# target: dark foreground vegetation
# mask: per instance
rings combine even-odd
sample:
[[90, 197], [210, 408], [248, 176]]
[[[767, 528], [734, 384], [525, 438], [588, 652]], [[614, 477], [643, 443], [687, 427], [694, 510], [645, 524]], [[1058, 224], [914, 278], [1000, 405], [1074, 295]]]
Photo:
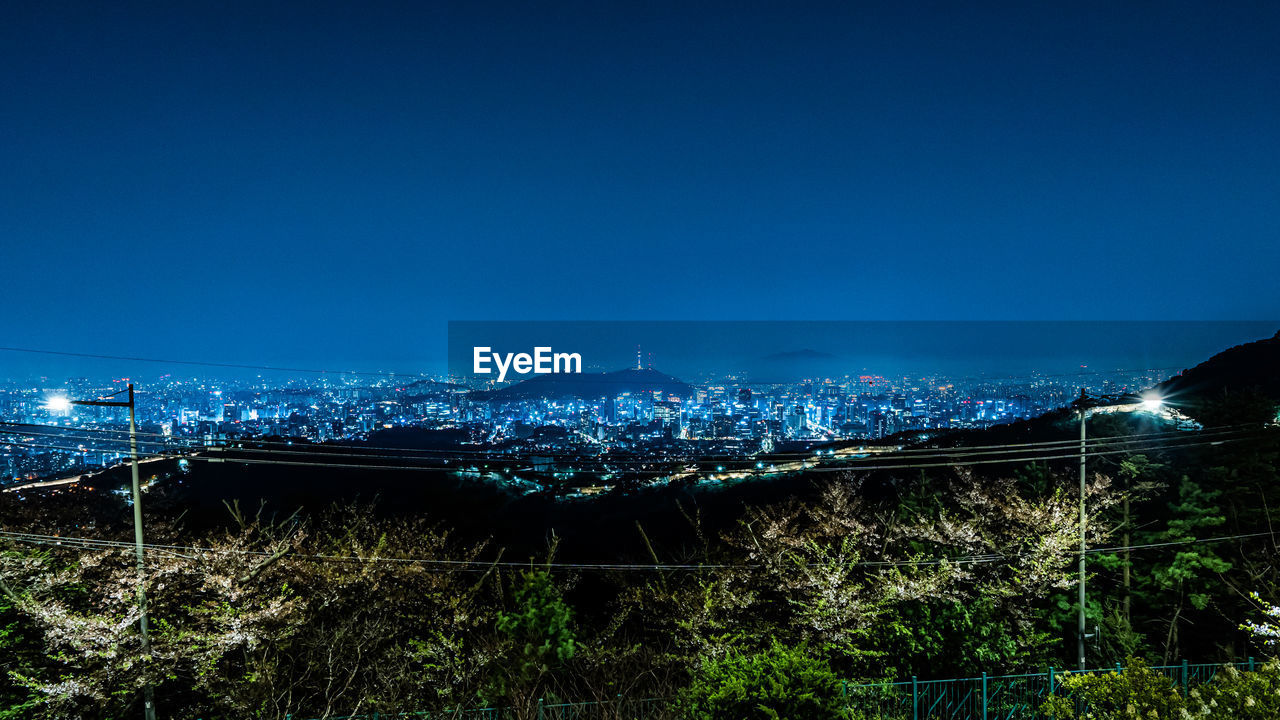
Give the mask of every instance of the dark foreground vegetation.
[[[742, 508], [727, 530], [709, 531], [697, 504], [678, 507], [684, 542], [653, 542], [643, 521], [630, 523], [643, 551], [606, 564], [579, 564], [552, 527], [534, 554], [456, 535], [429, 511], [387, 514], [361, 503], [290, 516], [258, 514], [258, 507], [228, 502], [225, 524], [198, 528], [160, 500], [148, 506], [146, 576], [154, 655], [140, 658], [130, 510], [121, 504], [88, 506], [73, 495], [42, 499], [0, 496], [0, 523], [4, 532], [64, 536], [61, 542], [8, 534], [0, 542], [0, 717], [140, 717], [141, 688], [153, 683], [161, 717], [298, 718], [498, 706], [534, 718], [538, 702], [676, 698], [675, 713], [693, 717], [818, 717], [847, 715], [839, 700], [841, 681], [995, 675], [1075, 666], [1079, 479], [1071, 462], [798, 478], [793, 498]], [[1089, 646], [1090, 665], [1212, 663], [1270, 655], [1271, 605], [1280, 601], [1275, 522], [1280, 519], [1279, 432], [1262, 424], [1275, 416], [1275, 404], [1253, 393], [1225, 393], [1198, 407], [1201, 413], [1256, 429], [1229, 442], [1113, 454], [1091, 460], [1089, 482]], [[1218, 704], [1239, 702], [1237, 717], [1254, 717], [1248, 687], [1275, 694], [1276, 671], [1270, 666], [1232, 680]], [[1126, 415], [1091, 419], [1090, 434], [1099, 437], [1170, 430]], [[1100, 713], [1116, 682], [1141, 682], [1136, 671], [1117, 681], [1075, 679]], [[1071, 416], [1046, 420], [1050, 436], [1070, 437], [1075, 428]], [[1153, 699], [1193, 710], [1190, 697], [1170, 698], [1152, 684]]]

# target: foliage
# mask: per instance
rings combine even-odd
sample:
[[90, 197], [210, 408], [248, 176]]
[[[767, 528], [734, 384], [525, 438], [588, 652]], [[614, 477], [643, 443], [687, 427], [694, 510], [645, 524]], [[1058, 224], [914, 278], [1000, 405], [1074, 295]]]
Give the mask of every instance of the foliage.
[[1183, 717], [1186, 701], [1168, 677], [1152, 668], [1140, 659], [1131, 658], [1122, 673], [1114, 671], [1092, 674], [1062, 673], [1058, 692], [1045, 703], [1043, 713], [1056, 720], [1128, 720], [1132, 718], [1149, 718], [1158, 719]]
[[1153, 669], [1141, 660], [1131, 659], [1124, 671], [1093, 674], [1064, 673], [1061, 677], [1060, 690], [1043, 705], [1042, 713], [1057, 720], [1126, 720], [1133, 718], [1202, 718], [1206, 720], [1270, 720], [1280, 716], [1280, 662], [1273, 660], [1252, 671], [1241, 671], [1233, 665], [1224, 665], [1210, 682], [1193, 684], [1184, 692], [1169, 676]]
[[[317, 519], [295, 555], [286, 555], [277, 566], [292, 593], [303, 601], [288, 637], [244, 657], [241, 673], [223, 672], [238, 684], [224, 689], [223, 697], [243, 716], [319, 715], [326, 716], [373, 711], [384, 713], [472, 703], [483, 681], [484, 660], [494, 649], [482, 642], [490, 619], [482, 609], [491, 603], [489, 573], [440, 572], [432, 560], [473, 561], [483, 547], [454, 545], [448, 535], [420, 519], [382, 520], [364, 507], [343, 507]], [[322, 562], [306, 559], [318, 556], [336, 559]]]
[[[19, 503], [0, 493], [0, 525], [7, 529], [126, 542], [125, 548], [56, 546], [37, 552], [12, 540], [0, 540], [0, 700], [15, 717], [135, 716], [142, 686], [154, 684], [162, 716], [317, 717], [509, 705], [525, 716], [538, 701], [676, 696], [746, 700], [749, 677], [768, 688], [840, 678], [971, 677], [1074, 664], [1079, 516], [1076, 468], [1044, 463], [1007, 474], [1004, 468], [834, 476], [786, 500], [750, 505], [706, 532], [699, 508], [679, 506], [690, 525], [682, 542], [653, 541], [637, 526], [643, 557], [617, 557], [622, 563], [653, 562], [681, 569], [583, 572], [545, 565], [508, 575], [500, 549], [482, 541], [464, 542], [420, 516], [350, 506], [279, 521], [247, 516], [233, 505], [230, 523], [201, 531], [181, 527], [155, 503], [149, 504], [147, 538], [157, 544], [201, 549], [148, 551], [145, 576], [139, 579], [128, 544], [132, 520], [123, 504], [92, 523], [82, 507]], [[1243, 657], [1276, 634], [1280, 613], [1259, 598], [1280, 598], [1280, 549], [1261, 534], [1274, 527], [1280, 446], [1273, 431], [1245, 442], [1099, 459], [1087, 486], [1089, 546], [1114, 549], [1090, 554], [1087, 617], [1101, 631], [1087, 648], [1090, 665], [1106, 666], [1127, 656], [1215, 661]], [[148, 590], [154, 652], [149, 661], [139, 660], [136, 593], [140, 580]], [[1160, 711], [1177, 703], [1152, 681], [1144, 709]], [[1222, 705], [1233, 701], [1210, 683], [1196, 691]], [[1255, 678], [1238, 680], [1236, 700], [1264, 686]], [[1106, 705], [1111, 681], [1089, 681]], [[1110, 418], [1115, 433], [1128, 432], [1120, 419]]]
[[1264, 601], [1258, 593], [1254, 592], [1249, 595], [1258, 606], [1264, 617], [1263, 622], [1247, 622], [1242, 625], [1242, 629], [1248, 631], [1256, 638], [1260, 639], [1265, 646], [1274, 647], [1280, 640], [1280, 606]]
[[[16, 607], [21, 601], [6, 584], [0, 581], [0, 720], [12, 720], [28, 717], [39, 702], [39, 695], [23, 681], [36, 673], [44, 658], [41, 645], [32, 629], [23, 625], [21, 615]], [[28, 553], [32, 555], [48, 557], [41, 553]]]
[[817, 720], [848, 717], [838, 693], [839, 680], [827, 664], [813, 655], [806, 646], [790, 647], [775, 641], [766, 649], [755, 653], [736, 652], [706, 661], [682, 695], [682, 704], [690, 720]]
[[546, 677], [562, 667], [573, 658], [577, 649], [577, 642], [572, 627], [573, 613], [547, 570], [529, 570], [518, 574], [513, 593], [514, 609], [497, 613], [496, 629], [508, 647], [504, 657], [504, 672], [496, 678], [496, 696], [524, 704], [535, 698]]
[[1190, 611], [1203, 611], [1209, 607], [1220, 584], [1220, 575], [1231, 569], [1232, 564], [1221, 557], [1213, 544], [1197, 544], [1196, 540], [1214, 532], [1225, 523], [1225, 518], [1216, 502], [1222, 491], [1204, 489], [1201, 484], [1184, 475], [1179, 485], [1177, 498], [1169, 504], [1170, 515], [1165, 528], [1148, 536], [1151, 542], [1167, 544], [1174, 549], [1164, 560], [1156, 559], [1140, 580], [1139, 587], [1143, 600], [1170, 610], [1165, 623], [1163, 662], [1168, 663], [1180, 655], [1181, 638], [1180, 630], [1186, 623]]
[[1214, 720], [1271, 720], [1280, 716], [1280, 661], [1271, 660], [1252, 672], [1244, 672], [1231, 665], [1224, 667], [1210, 683], [1190, 691], [1191, 714]]
[[1218, 427], [1245, 424], [1258, 424], [1277, 421], [1277, 403], [1265, 393], [1255, 388], [1244, 389], [1224, 389], [1220, 392], [1198, 399], [1190, 409], [1193, 416], [1206, 427]]
[[[156, 686], [164, 714], [281, 717], [293, 713], [332, 715], [339, 709], [414, 707], [439, 703], [435, 688], [466, 688], [467, 673], [450, 672], [467, 659], [450, 640], [467, 619], [473, 579], [375, 561], [389, 555], [441, 552], [445, 539], [414, 523], [381, 525], [360, 508], [346, 508], [316, 520], [312, 530], [291, 521], [275, 526], [235, 514], [234, 529], [205, 538], [203, 552], [149, 552], [145, 575], [152, 631], [150, 659], [141, 658], [138, 632], [137, 575], [131, 551], [97, 550], [75, 553], [75, 562], [64, 566], [9, 554], [0, 568], [0, 577], [11, 590], [24, 631], [39, 635], [49, 662], [22, 677], [44, 713], [54, 718], [127, 713], [145, 685]], [[358, 558], [364, 562], [315, 562], [304, 557]], [[162, 526], [152, 526], [153, 538], [168, 531]]]

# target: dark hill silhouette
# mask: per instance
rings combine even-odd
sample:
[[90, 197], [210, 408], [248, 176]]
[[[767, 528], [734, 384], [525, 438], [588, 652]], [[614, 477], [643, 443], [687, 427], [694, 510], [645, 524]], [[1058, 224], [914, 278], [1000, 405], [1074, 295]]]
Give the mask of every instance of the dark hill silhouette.
[[[1247, 422], [1274, 417], [1275, 405], [1280, 402], [1280, 331], [1273, 337], [1232, 347], [1154, 387], [1170, 404], [1184, 413], [1210, 426]], [[924, 442], [915, 443], [913, 447], [939, 448], [972, 445], [1035, 442], [1069, 439], [1075, 436], [1077, 416], [1073, 410], [1063, 408], [1026, 420], [981, 429], [953, 431]], [[1126, 431], [1143, 431], [1142, 426], [1151, 422], [1140, 417], [1115, 417], [1111, 421], [1129, 426]], [[1135, 393], [1124, 401], [1138, 403], [1143, 393]], [[1270, 407], [1257, 408], [1258, 401]], [[1095, 422], [1094, 433], [1102, 430]]]
[[1191, 368], [1159, 384], [1157, 388], [1169, 401], [1179, 406], [1194, 407], [1226, 393], [1257, 392], [1273, 402], [1280, 402], [1280, 331], [1273, 337], [1232, 347]]
[[627, 369], [605, 373], [559, 374], [538, 375], [525, 381], [492, 391], [476, 391], [472, 396], [479, 400], [512, 401], [541, 398], [557, 398], [570, 397], [587, 398], [612, 397], [625, 392], [633, 393], [659, 391], [665, 395], [690, 396], [694, 392], [690, 386], [677, 378], [652, 369]]

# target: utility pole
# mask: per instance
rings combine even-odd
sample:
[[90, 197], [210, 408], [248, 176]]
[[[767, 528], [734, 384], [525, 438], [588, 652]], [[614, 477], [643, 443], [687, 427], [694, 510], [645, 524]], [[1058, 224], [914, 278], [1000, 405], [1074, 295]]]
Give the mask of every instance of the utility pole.
[[1085, 646], [1086, 624], [1086, 539], [1087, 527], [1086, 504], [1086, 431], [1087, 404], [1086, 391], [1082, 386], [1079, 402], [1080, 424], [1080, 493], [1079, 500], [1080, 520], [1080, 539], [1078, 593], [1079, 612], [1078, 617], [1078, 654], [1079, 670], [1083, 672], [1086, 668]]
[[1131, 543], [1130, 520], [1130, 497], [1133, 479], [1126, 474], [1125, 485], [1125, 492], [1123, 500], [1123, 544], [1124, 548], [1123, 579], [1123, 594], [1122, 601], [1123, 615], [1127, 628], [1131, 621]]
[[[140, 616], [141, 647], [144, 669], [149, 669], [151, 657], [148, 628], [147, 603], [146, 597], [142, 515], [137, 445], [134, 386], [131, 382], [127, 386], [128, 402], [112, 401], [103, 399], [88, 401], [69, 401], [73, 405], [112, 407], [127, 407], [129, 415], [129, 429], [132, 479], [132, 492], [138, 586], [137, 593]], [[154, 689], [148, 680], [144, 686], [144, 706], [145, 720], [156, 720], [154, 697]], [[105, 397], [113, 397], [120, 393], [116, 393]]]
[[[1086, 628], [1086, 555], [1087, 551], [1086, 476], [1086, 422], [1089, 409], [1097, 407], [1116, 407], [1134, 404], [1132, 396], [1118, 395], [1089, 397], [1085, 388], [1081, 386], [1079, 399], [1072, 403], [1080, 415], [1080, 435], [1079, 482], [1080, 486], [1079, 509], [1080, 536], [1078, 580], [1078, 662], [1080, 671], [1086, 670], [1085, 642], [1089, 635]], [[1124, 498], [1124, 558], [1124, 611], [1127, 619], [1129, 610], [1130, 570], [1129, 500], [1131, 479], [1127, 483]], [[1154, 412], [1165, 402], [1157, 395], [1145, 393], [1142, 400], [1143, 409]]]

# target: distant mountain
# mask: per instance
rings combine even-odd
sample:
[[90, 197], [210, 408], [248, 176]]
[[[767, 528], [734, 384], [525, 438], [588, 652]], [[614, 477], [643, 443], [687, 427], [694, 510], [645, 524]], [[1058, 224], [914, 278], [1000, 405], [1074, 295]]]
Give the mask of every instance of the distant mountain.
[[410, 382], [404, 386], [404, 392], [410, 395], [426, 395], [456, 391], [466, 389], [462, 385], [455, 383], [447, 382], [443, 382], [427, 379]]
[[808, 377], [831, 376], [842, 374], [848, 370], [847, 361], [833, 354], [808, 348], [779, 352], [743, 362], [741, 369], [749, 374], [756, 382], [793, 382]]
[[1193, 405], [1221, 395], [1226, 392], [1258, 391], [1274, 402], [1280, 402], [1280, 331], [1274, 337], [1232, 347], [1156, 386], [1162, 395], [1179, 404]]
[[804, 361], [821, 360], [833, 360], [838, 357], [830, 353], [805, 348], [805, 349], [775, 353], [762, 357], [763, 360], [771, 362]]
[[473, 392], [472, 396], [479, 400], [514, 401], [541, 398], [560, 398], [567, 397], [588, 398], [611, 397], [627, 392], [637, 393], [659, 391], [666, 395], [688, 397], [693, 394], [693, 388], [677, 378], [655, 370], [630, 368], [608, 373], [555, 374], [538, 375], [519, 383], [495, 390]]

